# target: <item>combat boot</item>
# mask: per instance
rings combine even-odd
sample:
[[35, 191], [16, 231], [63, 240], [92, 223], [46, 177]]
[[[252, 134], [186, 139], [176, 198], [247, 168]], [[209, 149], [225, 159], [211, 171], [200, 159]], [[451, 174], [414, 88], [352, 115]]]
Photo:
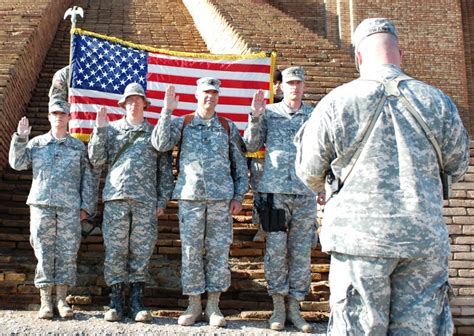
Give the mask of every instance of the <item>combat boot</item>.
[[208, 298], [205, 313], [206, 320], [209, 321], [210, 326], [219, 327], [226, 327], [226, 321], [224, 317], [219, 309], [219, 300], [221, 292], [208, 292]]
[[52, 286], [47, 286], [49, 287], [40, 288], [40, 292], [41, 304], [38, 314], [38, 318], [43, 319], [52, 319], [53, 317], [53, 312], [52, 291]]
[[189, 303], [187, 308], [185, 312], [180, 316], [178, 320], [178, 324], [182, 326], [189, 326], [193, 325], [196, 321], [200, 321], [202, 319], [202, 315], [201, 296], [199, 295], [190, 295], [189, 298]]
[[129, 314], [132, 319], [138, 322], [147, 322], [151, 320], [151, 315], [149, 311], [143, 306], [142, 301], [143, 292], [145, 284], [144, 282], [135, 282], [130, 284], [130, 291]]
[[57, 285], [56, 288], [56, 296], [57, 308], [60, 316], [64, 318], [69, 318], [73, 316], [73, 311], [69, 305], [67, 304], [66, 299], [68, 286], [64, 285]]
[[124, 314], [124, 283], [116, 283], [110, 287], [111, 293], [110, 291], [111, 301], [110, 306], [108, 311], [104, 315], [104, 319], [107, 321], [119, 321], [123, 318]]
[[299, 303], [294, 297], [288, 296], [288, 319], [292, 322], [295, 327], [303, 332], [307, 333], [311, 333], [312, 332], [312, 328], [301, 316]]
[[284, 296], [280, 294], [273, 294], [272, 297], [274, 310], [269, 320], [269, 325], [272, 330], [280, 331], [284, 328], [286, 316]]

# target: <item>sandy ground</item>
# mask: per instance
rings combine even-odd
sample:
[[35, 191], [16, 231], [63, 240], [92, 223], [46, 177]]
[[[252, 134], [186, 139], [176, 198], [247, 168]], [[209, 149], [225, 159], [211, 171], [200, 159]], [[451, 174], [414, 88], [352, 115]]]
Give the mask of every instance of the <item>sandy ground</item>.
[[[103, 311], [76, 311], [73, 319], [63, 319], [56, 317], [52, 320], [38, 320], [36, 311], [24, 311], [0, 310], [0, 334], [5, 335], [247, 335], [288, 335], [297, 336], [308, 335], [297, 331], [292, 325], [288, 324], [282, 332], [276, 332], [268, 329], [266, 320], [247, 320], [227, 318], [227, 328], [216, 328], [208, 326], [206, 322], [200, 322], [191, 327], [177, 326], [177, 318], [163, 317], [153, 317], [152, 323], [136, 323], [127, 318], [121, 322], [108, 322], [103, 319]], [[326, 323], [311, 323], [314, 330], [313, 335], [325, 335]]]

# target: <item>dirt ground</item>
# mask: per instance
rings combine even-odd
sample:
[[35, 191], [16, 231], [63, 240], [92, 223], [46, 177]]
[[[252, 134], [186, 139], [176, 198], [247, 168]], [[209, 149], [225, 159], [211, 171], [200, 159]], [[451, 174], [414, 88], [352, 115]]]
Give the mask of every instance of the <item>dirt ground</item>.
[[[73, 319], [64, 319], [56, 317], [52, 320], [38, 320], [36, 311], [5, 310], [0, 310], [0, 334], [5, 335], [126, 335], [241, 335], [249, 336], [254, 335], [288, 335], [297, 336], [308, 335], [297, 331], [293, 326], [288, 324], [282, 332], [276, 332], [268, 329], [266, 320], [246, 320], [231, 318], [227, 318], [227, 328], [218, 328], [210, 327], [206, 322], [200, 322], [191, 327], [178, 326], [176, 318], [154, 316], [152, 321], [146, 324], [134, 322], [127, 318], [121, 322], [108, 322], [103, 319], [103, 311], [76, 311]], [[325, 335], [326, 323], [311, 323], [314, 330], [313, 335]]]

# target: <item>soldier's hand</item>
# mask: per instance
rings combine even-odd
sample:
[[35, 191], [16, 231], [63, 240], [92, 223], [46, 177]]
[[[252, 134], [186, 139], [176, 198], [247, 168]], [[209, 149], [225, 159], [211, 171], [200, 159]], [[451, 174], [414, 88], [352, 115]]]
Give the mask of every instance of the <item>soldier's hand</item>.
[[105, 107], [101, 107], [101, 108], [98, 113], [97, 111], [96, 120], [96, 126], [99, 128], [106, 127], [108, 124], [109, 120], [107, 114], [107, 110]]
[[179, 96], [176, 95], [175, 88], [171, 83], [167, 87], [165, 92], [165, 96], [163, 102], [163, 108], [172, 111], [177, 107], [179, 100]]
[[156, 210], [156, 214], [157, 218], [163, 215], [164, 215], [164, 209], [160, 207], [157, 207]]
[[263, 90], [260, 89], [254, 94], [251, 106], [251, 110], [252, 114], [254, 117], [258, 117], [264, 113], [266, 104], [265, 103], [265, 99]]
[[236, 215], [242, 210], [242, 206], [241, 202], [240, 202], [236, 200], [232, 199], [230, 202], [229, 209], [230, 214], [232, 215]]
[[81, 209], [80, 212], [80, 221], [84, 220], [88, 218], [88, 213], [83, 209]]
[[19, 122], [18, 124], [17, 131], [18, 136], [23, 138], [27, 138], [29, 135], [31, 131], [31, 126], [29, 126], [29, 121], [26, 117], [22, 117]]

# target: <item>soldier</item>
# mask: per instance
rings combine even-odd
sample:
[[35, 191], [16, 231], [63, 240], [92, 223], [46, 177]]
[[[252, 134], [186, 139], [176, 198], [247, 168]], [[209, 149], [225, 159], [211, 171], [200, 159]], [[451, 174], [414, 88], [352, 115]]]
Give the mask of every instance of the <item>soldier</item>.
[[76, 260], [81, 238], [80, 221], [94, 212], [94, 192], [91, 168], [88, 160], [86, 146], [80, 141], [70, 136], [67, 130], [69, 118], [69, 103], [53, 97], [49, 104], [48, 120], [51, 126], [50, 132], [27, 141], [31, 130], [28, 119], [24, 117], [19, 121], [17, 132], [13, 135], [9, 155], [9, 163], [14, 170], [32, 169], [33, 173], [32, 186], [27, 201], [30, 208], [30, 241], [38, 261], [35, 276], [35, 286], [40, 289], [41, 303], [38, 318], [51, 319], [53, 315], [52, 290], [56, 284], [57, 307], [61, 317], [73, 317], [73, 312], [66, 302], [66, 298], [68, 286], [74, 286], [76, 281]]
[[50, 87], [49, 93], [48, 95], [50, 98], [54, 96], [55, 97], [66, 102], [68, 101], [68, 87], [69, 87], [68, 83], [69, 71], [70, 67], [66, 66], [55, 72], [53, 76], [52, 83]]
[[105, 281], [111, 289], [111, 305], [104, 317], [106, 321], [120, 321], [125, 314], [124, 301], [124, 283], [130, 282], [129, 316], [136, 321], [147, 322], [152, 317], [142, 303], [142, 296], [145, 284], [147, 267], [154, 248], [157, 236], [157, 217], [163, 214], [171, 193], [173, 180], [170, 153], [160, 153], [153, 148], [150, 142], [150, 138], [153, 126], [144, 119], [144, 111], [150, 104], [141, 85], [137, 83], [131, 83], [126, 87], [123, 95], [117, 104], [126, 110], [126, 114], [122, 119], [109, 123], [105, 106], [97, 113], [96, 124], [89, 143], [89, 156], [92, 164], [97, 167], [108, 164], [108, 170], [103, 191], [104, 210], [102, 227], [106, 252], [104, 267]]
[[[254, 203], [252, 215], [252, 223], [257, 226], [258, 230], [253, 239], [256, 242], [261, 242], [265, 241], [266, 234], [261, 225], [261, 223], [257, 209], [257, 204], [261, 203], [262, 201], [261, 195], [256, 190], [259, 181], [263, 172], [265, 152], [265, 148], [261, 148], [259, 151], [247, 153], [250, 172], [250, 186], [252, 190]], [[283, 93], [281, 89], [282, 75], [280, 70], [275, 69], [273, 79], [273, 90], [274, 104], [283, 101]]]
[[[65, 66], [54, 73], [48, 96], [52, 99], [54, 97], [67, 103], [68, 102], [69, 84], [69, 66]], [[95, 213], [88, 216], [88, 217], [81, 221], [82, 232], [84, 236], [91, 235], [100, 235], [100, 226], [94, 226], [89, 222], [95, 217]], [[99, 169], [93, 169], [93, 178], [92, 182], [96, 192], [94, 193], [96, 198], [94, 204], [96, 204], [98, 199], [98, 193], [99, 183], [101, 172], [100, 166]]]
[[[315, 191], [322, 191], [326, 175], [331, 170], [332, 179], [340, 186], [326, 203], [321, 238], [323, 251], [331, 252], [330, 278], [331, 296], [330, 300], [331, 312], [328, 334], [385, 335], [451, 335], [453, 331], [452, 319], [448, 302], [448, 259], [450, 252], [447, 229], [443, 219], [443, 202], [441, 173], [451, 175], [454, 181], [460, 179], [467, 169], [469, 156], [469, 139], [455, 105], [449, 97], [434, 87], [405, 75], [400, 67], [402, 56], [398, 40], [398, 34], [393, 22], [384, 18], [363, 20], [353, 34], [356, 64], [360, 69], [360, 78], [335, 89], [320, 102], [309, 120], [297, 136], [297, 174]], [[427, 136], [426, 130], [432, 137], [431, 141]]]
[[179, 199], [179, 215], [182, 252], [182, 280], [183, 294], [189, 295], [189, 307], [177, 320], [180, 325], [193, 325], [202, 316], [201, 294], [207, 291], [208, 297], [205, 315], [211, 326], [225, 326], [226, 322], [218, 307], [220, 295], [229, 288], [231, 279], [228, 261], [229, 251], [233, 233], [232, 226], [232, 215], [238, 214], [242, 208], [241, 204], [248, 185], [247, 169], [244, 153], [244, 145], [237, 129], [233, 122], [227, 119], [218, 117], [215, 109], [218, 102], [221, 82], [216, 78], [206, 77], [198, 80], [196, 93], [197, 109], [194, 114], [171, 119], [172, 112], [177, 106], [179, 97], [175, 95], [175, 89], [171, 84], [166, 90], [161, 118], [152, 135], [152, 144], [160, 151], [169, 151], [178, 143], [180, 147], [179, 174], [172, 198]]
[[274, 310], [269, 322], [271, 330], [282, 330], [286, 320], [285, 297], [287, 297], [287, 307], [288, 317], [297, 328], [305, 332], [311, 332], [311, 326], [301, 317], [299, 303], [309, 291], [311, 278], [311, 246], [315, 228], [316, 214], [316, 201], [314, 193], [305, 186], [295, 173], [294, 161], [296, 154], [296, 149], [293, 144], [293, 138], [297, 131], [309, 117], [312, 110], [310, 106], [302, 102], [304, 87], [304, 70], [300, 67], [291, 67], [283, 70], [283, 102], [265, 106], [263, 91], [259, 90], [254, 96], [252, 103], [248, 126], [244, 134], [244, 140], [249, 151], [254, 151], [265, 145], [266, 150], [263, 174], [257, 186], [257, 192], [262, 193], [263, 203], [258, 206], [263, 225], [267, 217], [268, 226], [262, 225], [267, 232], [265, 258], [265, 276], [268, 286], [268, 291], [273, 300]]

